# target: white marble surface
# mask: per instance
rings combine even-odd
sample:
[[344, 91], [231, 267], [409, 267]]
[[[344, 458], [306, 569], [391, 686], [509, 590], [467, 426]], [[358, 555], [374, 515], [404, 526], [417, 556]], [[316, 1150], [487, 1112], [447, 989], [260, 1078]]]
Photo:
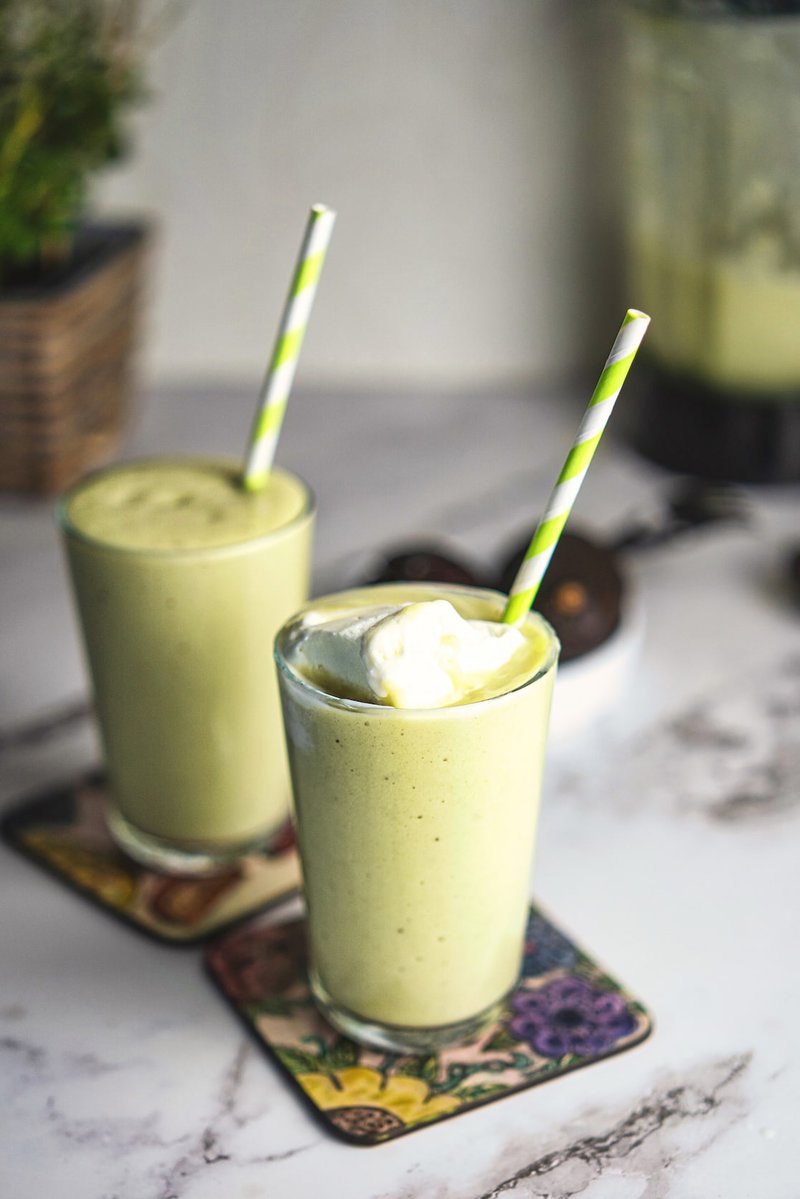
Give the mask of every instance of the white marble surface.
[[[3, 1199], [182, 1199], [328, 1196], [332, 1199], [482, 1199], [504, 1195], [561, 1199], [793, 1199], [800, 1194], [796, 1121], [800, 1105], [797, 840], [800, 833], [800, 621], [780, 583], [780, 565], [797, 528], [799, 489], [748, 492], [749, 527], [711, 527], [627, 560], [644, 621], [625, 687], [601, 715], [553, 742], [534, 878], [539, 899], [654, 1011], [657, 1031], [641, 1048], [376, 1149], [352, 1148], [322, 1132], [288, 1084], [234, 1021], [202, 974], [198, 951], [161, 948], [118, 926], [4, 847], [0, 848], [0, 1189]], [[349, 583], [381, 542], [435, 532], [487, 562], [528, 526], [543, 500], [572, 431], [581, 401], [564, 395], [297, 395], [288, 420], [280, 456], [313, 482], [320, 504], [316, 588]], [[85, 689], [55, 533], [47, 503], [7, 499], [0, 506], [0, 803], [60, 779], [96, 760], [96, 742], [82, 707]], [[149, 397], [129, 449], [237, 450], [250, 413], [247, 394], [223, 388]], [[601, 529], [656, 508], [670, 480], [606, 438], [580, 500], [575, 518]]]

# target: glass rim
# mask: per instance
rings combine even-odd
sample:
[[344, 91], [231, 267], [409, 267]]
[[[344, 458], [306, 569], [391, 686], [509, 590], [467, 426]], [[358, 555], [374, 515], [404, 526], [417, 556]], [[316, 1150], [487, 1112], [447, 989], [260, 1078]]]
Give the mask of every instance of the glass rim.
[[122, 556], [137, 556], [155, 558], [181, 558], [226, 556], [244, 552], [284, 536], [309, 519], [316, 512], [316, 496], [309, 483], [294, 471], [281, 467], [274, 468], [300, 483], [305, 493], [303, 506], [290, 520], [271, 531], [237, 541], [209, 546], [171, 547], [126, 546], [86, 533], [72, 521], [68, 513], [69, 504], [76, 495], [93, 480], [116, 471], [122, 467], [164, 462], [173, 462], [178, 464], [197, 463], [210, 463], [232, 466], [239, 466], [235, 459], [223, 455], [147, 455], [118, 461], [88, 472], [73, 484], [59, 499], [54, 509], [54, 519], [65, 535], [84, 545]]
[[400, 580], [349, 588], [317, 597], [309, 601], [280, 628], [275, 636], [273, 655], [280, 677], [326, 706], [338, 708], [360, 714], [369, 713], [387, 719], [429, 716], [433, 714], [447, 718], [454, 718], [482, 706], [504, 700], [526, 689], [546, 676], [557, 666], [561, 647], [557, 634], [545, 617], [531, 608], [525, 620], [532, 616], [548, 631], [548, 653], [543, 663], [535, 673], [516, 686], [493, 696], [464, 703], [430, 708], [396, 708], [389, 705], [344, 698], [334, 695], [306, 679], [293, 668], [284, 649], [286, 642], [305, 614], [324, 601], [357, 592], [406, 587], [426, 592], [451, 593], [481, 597], [497, 597], [504, 601], [508, 598], [503, 593], [493, 589], [459, 584], [443, 584]]

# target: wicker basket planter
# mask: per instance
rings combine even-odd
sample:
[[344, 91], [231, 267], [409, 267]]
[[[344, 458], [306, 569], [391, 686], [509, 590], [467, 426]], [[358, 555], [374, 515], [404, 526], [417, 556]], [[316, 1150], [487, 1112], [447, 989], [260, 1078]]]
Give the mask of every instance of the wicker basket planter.
[[138, 331], [144, 257], [149, 233], [143, 224], [88, 229], [77, 242], [73, 268], [45, 286], [18, 287], [0, 292], [0, 490], [54, 495], [66, 488], [83, 472], [110, 459], [119, 446], [130, 402], [133, 352]]

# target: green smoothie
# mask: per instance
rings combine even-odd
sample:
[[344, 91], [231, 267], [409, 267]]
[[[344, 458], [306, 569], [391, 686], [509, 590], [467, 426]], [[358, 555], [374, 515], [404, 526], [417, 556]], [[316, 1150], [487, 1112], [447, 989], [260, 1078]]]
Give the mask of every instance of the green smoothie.
[[641, 235], [631, 238], [630, 254], [633, 289], [656, 317], [650, 336], [650, 350], [661, 363], [718, 387], [744, 393], [796, 389], [800, 380], [800, 340], [795, 336], [800, 314], [800, 271], [784, 261], [779, 238], [762, 238], [744, 250], [724, 252], [709, 249], [691, 256], [678, 252], [667, 236], [646, 238]]
[[287, 472], [273, 470], [268, 487], [258, 494], [243, 491], [235, 464], [211, 459], [159, 459], [124, 463], [85, 479], [62, 502], [59, 512], [94, 691], [113, 800], [112, 827], [128, 850], [156, 865], [190, 869], [232, 856], [265, 839], [288, 815], [290, 787], [280, 722], [279, 697], [269, 650], [276, 630], [307, 596], [314, 505], [305, 484]]
[[[314, 602], [280, 632], [276, 644], [308, 912], [313, 986], [318, 1000], [335, 1024], [351, 1035], [385, 1047], [421, 1052], [466, 1034], [512, 989], [520, 969], [541, 776], [558, 643], [550, 627], [534, 613], [527, 618], [510, 659], [481, 678], [480, 661], [449, 695], [446, 680], [437, 693], [445, 706], [419, 707], [429, 692], [403, 692], [416, 707], [394, 707], [396, 681], [413, 662], [403, 662], [394, 631], [380, 648], [383, 696], [370, 702], [354, 697], [362, 686], [355, 657], [366, 658], [362, 640], [356, 655], [320, 645], [325, 669], [306, 646], [313, 630], [336, 629], [347, 614], [406, 605], [408, 620], [431, 601], [447, 599], [463, 618], [499, 622], [505, 598], [489, 591], [393, 584], [340, 594]], [[437, 678], [427, 634], [419, 640], [421, 673]], [[441, 644], [458, 635], [444, 622]], [[335, 672], [345, 677], [336, 690]]]

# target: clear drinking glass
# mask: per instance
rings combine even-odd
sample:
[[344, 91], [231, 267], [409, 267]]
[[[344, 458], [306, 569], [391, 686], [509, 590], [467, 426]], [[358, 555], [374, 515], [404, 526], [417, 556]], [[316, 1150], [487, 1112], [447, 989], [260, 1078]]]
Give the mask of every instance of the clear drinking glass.
[[[529, 898], [529, 885], [550, 704], [559, 646], [553, 631], [536, 615], [546, 635], [547, 652], [541, 668], [525, 684], [491, 699], [433, 710], [408, 710], [338, 698], [309, 683], [293, 669], [293, 650], [299, 636], [302, 612], [279, 632], [276, 648], [307, 907], [312, 992], [327, 1018], [348, 1036], [383, 1049], [419, 1053], [476, 1036], [494, 1016], [519, 976]], [[313, 602], [305, 611], [333, 601], [366, 606], [438, 598], [448, 599], [463, 616], [499, 619], [505, 599], [496, 592], [410, 583], [362, 589]]]
[[[232, 544], [173, 549], [120, 546], [86, 534], [69, 515], [71, 502], [85, 484], [80, 482], [61, 502], [58, 513], [91, 676], [110, 789], [109, 827], [122, 849], [148, 866], [172, 872], [210, 872], [265, 842], [289, 816], [290, 786], [271, 648], [276, 629], [307, 598], [315, 502], [300, 480], [302, 509], [279, 529]], [[111, 478], [117, 468], [91, 476]]]

